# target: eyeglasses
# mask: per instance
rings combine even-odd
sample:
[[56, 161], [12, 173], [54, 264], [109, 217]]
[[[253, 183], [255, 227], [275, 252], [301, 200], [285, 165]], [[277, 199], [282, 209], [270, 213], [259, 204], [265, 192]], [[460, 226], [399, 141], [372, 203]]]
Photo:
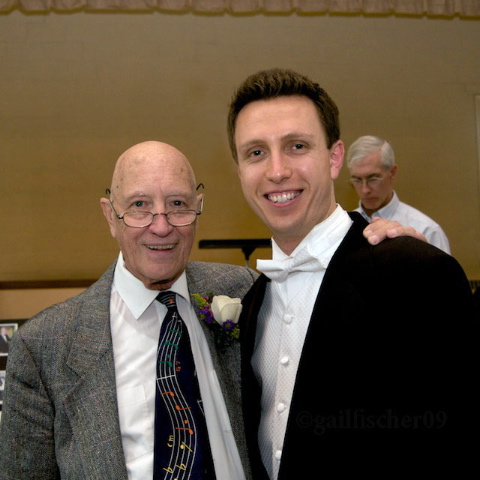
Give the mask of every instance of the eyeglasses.
[[373, 177], [363, 178], [353, 177], [349, 179], [349, 183], [354, 187], [357, 188], [361, 186], [365, 183], [368, 187], [373, 188], [377, 187], [384, 178], [383, 176], [371, 176]]
[[[203, 197], [200, 210], [176, 210], [165, 213], [155, 213], [143, 211], [128, 211], [121, 215], [117, 213], [110, 198], [111, 193], [110, 189], [106, 189], [106, 194], [108, 195], [110, 204], [117, 219], [122, 220], [126, 226], [134, 228], [145, 228], [149, 226], [153, 223], [155, 216], [163, 215], [171, 226], [178, 227], [191, 225], [202, 212], [203, 206]], [[200, 187], [204, 188], [204, 186], [201, 182], [197, 187], [197, 192]]]

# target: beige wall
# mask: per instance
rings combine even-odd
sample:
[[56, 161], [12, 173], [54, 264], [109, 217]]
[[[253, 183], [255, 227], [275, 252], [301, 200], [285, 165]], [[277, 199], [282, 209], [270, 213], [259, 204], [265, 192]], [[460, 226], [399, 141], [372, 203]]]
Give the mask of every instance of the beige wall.
[[[110, 237], [97, 200], [108, 185], [115, 160], [129, 145], [152, 138], [174, 144], [191, 158], [199, 180], [207, 184], [205, 210], [201, 218], [197, 239], [269, 237], [268, 233], [244, 203], [227, 146], [224, 118], [232, 91], [245, 76], [257, 70], [275, 66], [295, 68], [319, 81], [336, 100], [341, 110], [342, 137], [347, 145], [361, 134], [376, 134], [388, 138], [395, 149], [400, 172], [395, 186], [402, 200], [424, 211], [440, 223], [448, 235], [453, 252], [471, 278], [480, 278], [480, 251], [479, 180], [474, 97], [480, 94], [480, 22], [475, 20], [364, 16], [230, 15], [87, 13], [26, 15], [17, 11], [0, 15], [0, 192], [2, 203], [0, 238], [0, 282], [13, 280], [97, 278], [116, 256], [117, 246]], [[243, 264], [241, 250], [195, 250], [192, 258]], [[345, 168], [337, 184], [338, 201], [348, 210], [357, 207], [354, 193], [346, 186], [347, 174]], [[252, 258], [265, 255], [270, 252], [258, 249]]]
[[29, 318], [41, 310], [66, 299], [74, 296], [82, 292], [85, 288], [53, 288], [51, 289], [10, 289], [0, 290], [0, 319], [22, 319]]

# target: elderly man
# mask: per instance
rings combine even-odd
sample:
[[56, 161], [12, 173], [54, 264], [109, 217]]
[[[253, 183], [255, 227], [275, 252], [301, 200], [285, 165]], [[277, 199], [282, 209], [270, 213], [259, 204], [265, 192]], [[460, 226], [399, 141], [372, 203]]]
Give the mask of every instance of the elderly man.
[[[227, 364], [237, 365], [238, 343], [222, 351], [217, 351], [213, 328], [198, 318], [190, 294], [243, 297], [257, 275], [244, 267], [188, 261], [195, 234], [197, 215], [201, 213], [202, 194], [196, 194], [194, 174], [188, 161], [177, 149], [160, 142], [145, 142], [130, 148], [119, 158], [113, 174], [110, 198], [101, 198], [101, 207], [121, 250], [118, 259], [97, 282], [79, 296], [41, 312], [19, 329], [13, 338], [8, 361], [5, 396], [0, 432], [1, 479], [30, 480], [68, 479], [137, 480], [172, 478], [245, 479], [242, 462], [247, 466], [240, 399], [239, 369], [226, 369]], [[208, 434], [203, 436], [200, 426], [202, 419], [193, 417], [194, 402], [189, 404], [176, 376], [184, 373], [188, 361], [178, 359], [188, 332]], [[184, 330], [159, 341], [161, 329], [170, 307], [155, 300], [160, 292], [171, 292], [179, 309], [173, 314], [177, 320], [169, 332]], [[203, 450], [202, 477], [189, 474], [195, 470], [200, 446]], [[157, 357], [157, 348], [166, 350], [164, 358]], [[163, 373], [155, 371], [158, 363]], [[222, 391], [230, 393], [223, 398]]]

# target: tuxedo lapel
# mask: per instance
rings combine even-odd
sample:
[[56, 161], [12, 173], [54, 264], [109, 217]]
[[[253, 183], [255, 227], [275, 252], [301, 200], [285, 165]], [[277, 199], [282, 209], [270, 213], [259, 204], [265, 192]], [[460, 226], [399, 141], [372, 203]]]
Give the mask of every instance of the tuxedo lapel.
[[258, 431], [260, 422], [261, 410], [261, 386], [258, 382], [255, 375], [251, 364], [255, 343], [258, 317], [264, 298], [267, 284], [269, 280], [265, 275], [261, 275], [249, 291], [244, 300], [244, 307], [239, 321], [240, 329], [241, 348], [242, 388], [242, 403], [245, 426], [246, 437], [253, 476], [254, 480], [261, 480], [268, 479], [268, 477], [262, 461], [258, 444]]
[[122, 445], [118, 415], [112, 340], [110, 326], [110, 294], [113, 272], [113, 266], [87, 293], [78, 313], [75, 336], [67, 362], [76, 381], [64, 401], [64, 406], [81, 460], [81, 464], [86, 478], [103, 480], [107, 478], [126, 479], [127, 475]]
[[267, 284], [270, 280], [266, 276], [262, 274], [257, 280], [245, 297], [244, 301], [244, 305], [241, 316], [239, 320], [242, 352], [242, 360], [247, 362], [243, 365], [248, 369], [250, 366], [250, 361], [254, 351], [257, 328], [258, 316], [263, 303]]
[[[349, 213], [354, 222], [333, 256], [326, 271], [321, 287], [317, 295], [305, 341], [306, 344], [311, 337], [311, 329], [319, 322], [314, 320], [321, 318], [323, 328], [331, 329], [342, 328], [346, 325], [341, 322], [353, 322], [364, 309], [370, 307], [365, 302], [365, 295], [358, 291], [357, 285], [362, 284], [367, 285], [375, 280], [371, 277], [370, 258], [371, 247], [364, 242], [362, 232], [368, 223], [358, 214]], [[362, 268], [358, 267], [354, 272], [349, 266], [354, 263], [358, 265], [362, 264]]]

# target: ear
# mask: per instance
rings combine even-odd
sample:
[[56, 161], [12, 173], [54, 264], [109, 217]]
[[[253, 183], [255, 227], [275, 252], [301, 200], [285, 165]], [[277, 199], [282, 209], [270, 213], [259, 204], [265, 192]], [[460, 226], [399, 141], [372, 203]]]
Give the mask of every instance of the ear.
[[330, 148], [330, 171], [332, 180], [336, 180], [340, 173], [343, 164], [343, 160], [345, 152], [345, 148], [343, 142], [339, 140]]
[[397, 173], [398, 167], [396, 164], [391, 168], [390, 172], [391, 176], [391, 180], [394, 180]]
[[197, 195], [197, 211], [203, 211], [204, 199], [204, 195], [205, 194], [201, 193]]
[[116, 237], [115, 230], [115, 222], [116, 218], [115, 217], [109, 201], [107, 198], [101, 198], [100, 200], [100, 204], [104, 215], [109, 225], [110, 232], [111, 234], [114, 238]]

